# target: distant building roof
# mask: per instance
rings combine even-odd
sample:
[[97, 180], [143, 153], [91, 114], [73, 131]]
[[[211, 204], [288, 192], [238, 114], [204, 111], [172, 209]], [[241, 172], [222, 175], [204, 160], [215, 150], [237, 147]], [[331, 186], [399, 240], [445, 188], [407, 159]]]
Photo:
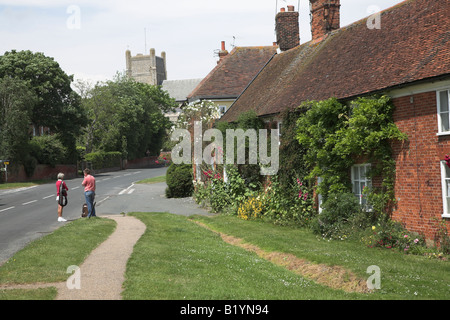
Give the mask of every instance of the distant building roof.
[[221, 121], [235, 121], [243, 111], [254, 110], [259, 116], [275, 114], [290, 108], [295, 108], [305, 101], [312, 100], [323, 100], [332, 97], [343, 99], [379, 92], [392, 88], [421, 81], [450, 76], [450, 9], [448, 1], [436, 0], [407, 0], [380, 13], [381, 29], [368, 28], [366, 18], [334, 31], [315, 41], [310, 41], [273, 57], [270, 61], [222, 117]]
[[190, 101], [201, 99], [212, 99], [237, 98], [246, 87], [276, 52], [277, 46], [259, 46], [257, 47], [236, 47], [228, 54], [224, 55], [215, 67], [202, 81], [188, 97]]
[[177, 102], [181, 102], [187, 100], [187, 96], [191, 93], [202, 80], [203, 79], [187, 79], [183, 80], [164, 80], [162, 84], [162, 89], [168, 92], [170, 96], [176, 100]]

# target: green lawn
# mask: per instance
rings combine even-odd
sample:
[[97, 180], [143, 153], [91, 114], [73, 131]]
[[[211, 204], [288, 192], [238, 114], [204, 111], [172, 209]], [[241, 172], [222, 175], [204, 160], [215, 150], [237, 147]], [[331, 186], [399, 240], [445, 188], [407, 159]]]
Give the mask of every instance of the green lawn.
[[377, 265], [380, 269], [381, 288], [369, 294], [347, 293], [341, 290], [333, 290], [271, 263], [253, 253], [226, 243], [215, 233], [196, 224], [185, 217], [161, 213], [133, 213], [147, 225], [147, 231], [139, 241], [128, 264], [124, 295], [125, 299], [338, 299], [449, 299], [450, 265], [448, 261], [431, 260], [421, 256], [412, 256], [393, 251], [366, 248], [360, 243], [345, 241], [327, 241], [319, 239], [308, 231], [295, 228], [283, 227], [261, 222], [240, 220], [235, 217], [221, 215], [213, 217], [197, 216], [193, 218], [206, 224], [218, 231], [240, 238], [265, 250], [289, 253], [314, 263], [342, 266], [365, 279], [371, 275], [367, 273], [368, 266]]
[[[220, 215], [212, 217], [200, 216], [187, 217], [165, 213], [129, 213], [144, 222], [148, 228], [136, 245], [127, 266], [123, 295], [123, 299], [182, 300], [254, 300], [336, 300], [340, 299], [357, 300], [412, 300], [417, 299], [446, 300], [450, 299], [450, 262], [409, 255], [384, 249], [370, 249], [360, 243], [347, 241], [325, 241], [305, 230], [255, 221], [246, 221], [230, 216]], [[79, 219], [69, 223], [47, 236], [35, 241], [0, 267], [0, 284], [13, 283], [56, 282], [64, 281], [71, 275], [66, 273], [68, 265], [79, 265], [94, 248], [114, 230], [116, 222], [103, 218], [90, 219]], [[340, 266], [364, 279], [368, 279], [367, 267], [374, 265], [380, 268], [381, 289], [368, 293], [349, 293], [323, 285], [269, 261], [246, 249], [223, 241], [220, 235], [214, 230], [242, 239], [247, 243], [257, 246], [266, 252], [285, 252], [313, 263]], [[57, 292], [51, 288], [35, 290], [0, 290], [0, 300], [13, 299], [53, 299]], [[209, 228], [204, 227], [195, 222], [200, 222]], [[333, 279], [333, 272], [328, 275]]]

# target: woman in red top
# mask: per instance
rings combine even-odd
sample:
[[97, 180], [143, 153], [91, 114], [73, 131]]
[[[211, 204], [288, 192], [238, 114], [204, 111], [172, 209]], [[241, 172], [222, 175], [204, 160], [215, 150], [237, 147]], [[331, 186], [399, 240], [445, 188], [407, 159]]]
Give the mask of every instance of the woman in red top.
[[[63, 207], [61, 204], [60, 198], [61, 200], [65, 192], [67, 196], [67, 194], [68, 188], [66, 184], [63, 180], [64, 179], [64, 175], [63, 173], [59, 173], [57, 177], [58, 179], [58, 181], [56, 183], [57, 196], [56, 199], [58, 203], [58, 221], [62, 222], [67, 221], [67, 220], [62, 217]], [[60, 194], [60, 191], [61, 189], [63, 194]], [[62, 188], [60, 188], [61, 186], [62, 183]]]

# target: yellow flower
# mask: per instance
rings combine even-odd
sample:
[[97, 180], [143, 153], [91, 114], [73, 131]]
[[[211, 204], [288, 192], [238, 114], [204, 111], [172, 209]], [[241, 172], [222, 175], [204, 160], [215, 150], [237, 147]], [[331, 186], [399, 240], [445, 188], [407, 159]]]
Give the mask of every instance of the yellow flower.
[[375, 230], [377, 228], [374, 226], [372, 226], [372, 230]]

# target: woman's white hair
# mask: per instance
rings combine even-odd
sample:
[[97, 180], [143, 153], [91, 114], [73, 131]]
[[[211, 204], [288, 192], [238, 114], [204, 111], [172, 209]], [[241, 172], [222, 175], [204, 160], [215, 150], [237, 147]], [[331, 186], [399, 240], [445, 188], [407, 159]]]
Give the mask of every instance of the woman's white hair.
[[62, 179], [60, 180], [64, 179], [64, 174], [62, 173], [60, 173], [57, 175], [57, 179]]

